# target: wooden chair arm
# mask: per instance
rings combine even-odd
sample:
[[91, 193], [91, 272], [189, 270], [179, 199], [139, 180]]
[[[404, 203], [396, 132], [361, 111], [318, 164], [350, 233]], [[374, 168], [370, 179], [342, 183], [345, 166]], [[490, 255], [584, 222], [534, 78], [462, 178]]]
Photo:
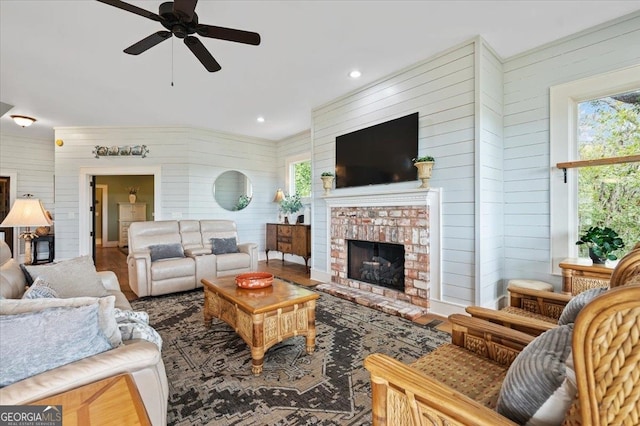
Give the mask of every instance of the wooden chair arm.
[[[548, 300], [566, 304], [573, 296], [567, 293], [558, 293], [546, 291], [529, 289], [523, 288], [516, 288], [512, 286], [508, 290], [511, 300], [515, 296], [521, 295], [522, 296], [528, 296], [536, 298], [540, 298]], [[510, 306], [514, 306], [513, 304]]]
[[511, 426], [516, 424], [492, 410], [476, 402], [456, 391], [427, 376], [423, 373], [388, 356], [381, 354], [372, 354], [365, 359], [364, 366], [371, 373], [372, 393], [372, 409], [373, 425], [378, 426], [406, 424], [406, 419], [412, 419], [412, 425], [431, 425], [436, 424], [494, 426]]
[[470, 306], [466, 308], [466, 312], [473, 317], [481, 319], [532, 335], [537, 336], [548, 330], [555, 328], [558, 325], [552, 323], [532, 318], [522, 316], [511, 313], [475, 306]]
[[454, 314], [449, 316], [449, 320], [452, 325], [452, 343], [493, 361], [497, 362], [502, 365], [509, 366], [524, 347], [532, 341], [535, 337], [531, 335], [496, 324], [490, 322], [460, 314]]

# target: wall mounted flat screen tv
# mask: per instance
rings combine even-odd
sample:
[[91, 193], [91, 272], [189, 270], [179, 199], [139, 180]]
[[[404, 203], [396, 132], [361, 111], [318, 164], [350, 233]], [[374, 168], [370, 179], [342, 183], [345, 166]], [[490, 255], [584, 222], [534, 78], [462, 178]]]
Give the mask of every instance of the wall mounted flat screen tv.
[[412, 159], [418, 156], [418, 112], [412, 114], [350, 133], [336, 137], [336, 188], [343, 188], [417, 180], [417, 171], [413, 164]]

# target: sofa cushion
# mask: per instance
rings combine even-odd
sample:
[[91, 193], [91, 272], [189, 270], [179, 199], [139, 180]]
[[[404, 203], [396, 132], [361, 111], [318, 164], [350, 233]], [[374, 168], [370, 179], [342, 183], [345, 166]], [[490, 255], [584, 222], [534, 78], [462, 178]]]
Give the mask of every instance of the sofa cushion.
[[233, 238], [211, 238], [212, 252], [214, 255], [233, 253], [237, 253], [238, 251], [237, 242], [235, 237]]
[[20, 298], [24, 292], [27, 282], [25, 277], [18, 263], [14, 259], [10, 259], [0, 266], [0, 296], [4, 298]]
[[25, 265], [24, 268], [33, 279], [40, 277], [49, 283], [51, 287], [55, 289], [60, 298], [82, 297], [86, 296], [91, 297], [99, 297], [106, 296], [107, 292], [102, 283], [102, 281], [95, 268], [92, 258], [86, 255], [52, 264], [36, 265]]
[[173, 278], [182, 277], [195, 276], [195, 261], [191, 258], [173, 258], [171, 259], [165, 259], [151, 264], [151, 279], [154, 281], [164, 280]]
[[564, 308], [558, 321], [559, 326], [574, 323], [578, 315], [584, 306], [592, 300], [608, 290], [605, 286], [600, 288], [595, 288], [584, 291], [573, 297]]
[[24, 299], [50, 298], [58, 298], [58, 292], [54, 289], [45, 281], [42, 278], [38, 277], [34, 282], [25, 292], [22, 297]]
[[2, 362], [0, 368], [0, 386], [5, 386], [23, 379], [111, 349], [111, 345], [99, 326], [98, 313], [99, 305], [93, 304], [76, 307], [63, 307], [49, 308], [42, 311], [0, 316], [0, 333], [3, 341], [0, 347], [0, 358]]
[[158, 260], [174, 258], [181, 258], [185, 257], [183, 249], [181, 244], [177, 243], [173, 243], [171, 244], [158, 244], [149, 246], [150, 254], [151, 261], [154, 262]]
[[556, 327], [538, 336], [522, 350], [511, 365], [502, 384], [496, 410], [501, 414], [520, 424], [543, 424], [552, 425], [561, 423], [567, 410], [575, 397], [575, 390], [567, 379], [566, 362], [571, 353], [571, 344], [573, 328], [573, 324]]
[[14, 299], [0, 300], [0, 316], [9, 315], [16, 315], [25, 313], [38, 312], [51, 308], [62, 307], [76, 307], [90, 305], [97, 305], [99, 324], [107, 338], [113, 347], [120, 345], [122, 342], [121, 336], [115, 318], [114, 310], [115, 296], [101, 297], [103, 298], [84, 297], [61, 299], [56, 298], [24, 299]]
[[217, 271], [225, 271], [244, 268], [249, 268], [251, 264], [251, 255], [244, 253], [230, 253], [223, 256], [217, 257]]

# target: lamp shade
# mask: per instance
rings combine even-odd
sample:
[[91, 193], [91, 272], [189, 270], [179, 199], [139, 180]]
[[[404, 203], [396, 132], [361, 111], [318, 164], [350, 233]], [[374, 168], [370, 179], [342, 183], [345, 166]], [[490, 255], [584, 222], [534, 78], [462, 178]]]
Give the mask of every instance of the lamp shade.
[[13, 227], [50, 226], [52, 223], [48, 217], [44, 208], [40, 200], [32, 198], [23, 198], [16, 200], [9, 213], [0, 225], [0, 227]]
[[274, 203], [278, 203], [282, 201], [284, 198], [285, 197], [283, 192], [282, 189], [279, 188], [276, 192], [273, 201]]

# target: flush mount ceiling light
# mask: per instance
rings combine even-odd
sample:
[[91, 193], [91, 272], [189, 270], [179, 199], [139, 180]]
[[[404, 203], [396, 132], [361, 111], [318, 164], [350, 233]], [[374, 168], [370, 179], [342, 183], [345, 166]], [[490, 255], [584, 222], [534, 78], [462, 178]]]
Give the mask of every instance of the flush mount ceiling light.
[[24, 127], [28, 127], [33, 124], [36, 120], [37, 119], [28, 116], [18, 115], [11, 115], [10, 117], [13, 119], [16, 124], [24, 128]]
[[350, 78], [356, 79], [360, 77], [361, 77], [361, 72], [358, 70], [353, 70], [348, 74]]
[[257, 122], [261, 123], [265, 122], [265, 118], [261, 116], [260, 115], [257, 119]]

